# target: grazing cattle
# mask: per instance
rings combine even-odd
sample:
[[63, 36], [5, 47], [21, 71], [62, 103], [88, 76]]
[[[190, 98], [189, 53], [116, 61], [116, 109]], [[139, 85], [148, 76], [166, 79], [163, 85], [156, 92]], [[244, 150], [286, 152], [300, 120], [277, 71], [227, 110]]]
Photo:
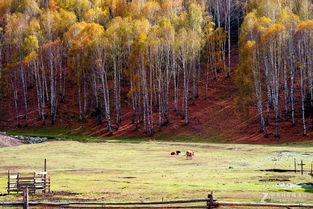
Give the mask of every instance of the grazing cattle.
[[186, 151], [186, 160], [190, 160], [188, 159], [192, 160], [193, 155], [194, 157], [194, 152], [192, 151]]
[[176, 155], [176, 153], [175, 152], [171, 152], [171, 155]]
[[176, 151], [176, 155], [179, 155], [181, 152], [182, 151]]

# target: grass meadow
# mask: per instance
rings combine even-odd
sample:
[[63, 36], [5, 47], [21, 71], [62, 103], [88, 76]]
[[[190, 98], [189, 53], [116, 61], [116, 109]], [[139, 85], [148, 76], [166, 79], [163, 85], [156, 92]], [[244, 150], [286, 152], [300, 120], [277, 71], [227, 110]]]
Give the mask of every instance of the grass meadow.
[[[304, 175], [287, 172], [282, 173], [262, 170], [271, 169], [294, 169], [293, 159], [304, 160], [306, 170], [310, 169], [310, 164], [313, 160], [313, 147], [308, 145], [277, 146], [259, 145], [217, 144], [170, 142], [139, 142], [127, 143], [119, 141], [114, 141], [98, 143], [85, 143], [74, 141], [51, 141], [39, 144], [25, 145], [14, 147], [0, 148], [0, 193], [6, 194], [7, 170], [12, 172], [29, 173], [43, 170], [43, 159], [47, 158], [49, 175], [51, 178], [53, 195], [32, 195], [31, 200], [51, 200], [64, 201], [68, 200], [123, 201], [138, 201], [204, 198], [212, 190], [216, 199], [226, 201], [258, 201], [285, 203], [294, 202], [313, 203], [313, 178], [309, 176], [307, 170]], [[171, 156], [170, 152], [177, 150], [183, 151], [192, 150], [196, 153], [192, 160], [186, 160], [184, 154], [177, 156]], [[15, 200], [21, 200], [21, 195], [0, 196], [0, 201]]]

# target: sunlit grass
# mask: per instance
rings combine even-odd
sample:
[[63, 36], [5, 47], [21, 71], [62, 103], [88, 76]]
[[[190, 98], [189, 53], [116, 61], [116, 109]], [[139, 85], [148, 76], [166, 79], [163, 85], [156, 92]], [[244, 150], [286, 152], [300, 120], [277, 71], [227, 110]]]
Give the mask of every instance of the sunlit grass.
[[[312, 182], [312, 178], [308, 174], [303, 175], [291, 173], [285, 173], [263, 172], [258, 170], [275, 168], [286, 169], [293, 169], [293, 158], [302, 159], [308, 164], [312, 160], [313, 154], [309, 151], [313, 148], [309, 146], [295, 146], [291, 147], [279, 146], [243, 145], [219, 144], [152, 142], [130, 143], [83, 143], [72, 141], [53, 141], [40, 144], [4, 148], [0, 148], [0, 193], [6, 193], [6, 173], [8, 169], [25, 173], [42, 170], [44, 157], [48, 159], [48, 170], [52, 183], [52, 191], [63, 191], [77, 193], [73, 195], [58, 195], [58, 199], [91, 199], [113, 201], [159, 200], [189, 198], [205, 198], [210, 191], [214, 191], [216, 198], [224, 200], [233, 200], [260, 201], [264, 192], [274, 193], [301, 193], [309, 195], [306, 201], [313, 200], [313, 188], [291, 187], [287, 185]], [[184, 151], [189, 150], [195, 151], [194, 160], [186, 160], [184, 156], [170, 156], [170, 152], [178, 150]], [[13, 196], [0, 197], [0, 200], [10, 200], [20, 198]], [[269, 179], [284, 179], [288, 182], [265, 181]], [[273, 198], [267, 201], [281, 201]]]

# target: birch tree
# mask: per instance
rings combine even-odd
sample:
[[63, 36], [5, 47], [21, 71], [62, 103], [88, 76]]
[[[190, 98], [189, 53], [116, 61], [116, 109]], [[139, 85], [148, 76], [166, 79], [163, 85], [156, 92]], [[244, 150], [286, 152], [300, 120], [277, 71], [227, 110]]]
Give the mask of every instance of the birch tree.
[[308, 20], [310, 21], [305, 21], [299, 24], [297, 28], [296, 35], [296, 44], [297, 48], [296, 49], [298, 61], [298, 65], [300, 77], [301, 104], [302, 119], [303, 129], [303, 135], [306, 136], [307, 134], [306, 116], [305, 109], [305, 102], [309, 96], [309, 103], [312, 108], [313, 104], [313, 79], [312, 74], [313, 56], [313, 52], [312, 48], [313, 44], [312, 36], [313, 32], [313, 20]]

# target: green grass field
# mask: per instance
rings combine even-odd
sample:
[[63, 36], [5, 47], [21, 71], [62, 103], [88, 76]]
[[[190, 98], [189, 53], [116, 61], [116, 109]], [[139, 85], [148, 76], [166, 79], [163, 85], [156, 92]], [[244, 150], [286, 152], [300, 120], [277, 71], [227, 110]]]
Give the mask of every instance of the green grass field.
[[[264, 197], [265, 201], [283, 203], [294, 202], [313, 203], [313, 179], [306, 173], [302, 175], [291, 172], [283, 173], [259, 171], [263, 169], [293, 169], [293, 159], [304, 160], [306, 169], [310, 169], [310, 164], [313, 159], [313, 147], [308, 145], [278, 146], [248, 145], [190, 143], [151, 142], [121, 143], [108, 142], [104, 143], [84, 143], [73, 141], [53, 141], [40, 144], [18, 146], [14, 147], [0, 148], [0, 193], [6, 193], [7, 170], [29, 173], [42, 170], [44, 157], [48, 159], [48, 172], [51, 177], [53, 196], [45, 195], [32, 196], [31, 199], [56, 200], [135, 201], [182, 199], [195, 198], [205, 198], [210, 191], [215, 192], [215, 199], [229, 201], [252, 201], [259, 202]], [[195, 154], [193, 160], [186, 160], [184, 156], [170, 156], [170, 151], [177, 151], [193, 150]], [[0, 196], [0, 201], [14, 200], [21, 199], [21, 196], [14, 195]], [[300, 186], [299, 183], [307, 184]]]
[[162, 141], [169, 142], [167, 141], [176, 142], [186, 142], [207, 143], [228, 143], [229, 141], [225, 139], [225, 138], [221, 136], [203, 137], [195, 136], [191, 134], [185, 133], [181, 133], [173, 135], [173, 133], [160, 133], [152, 137], [148, 137], [142, 134], [134, 133], [126, 138], [124, 136], [104, 138], [87, 136], [78, 132], [75, 128], [70, 129], [66, 129], [63, 127], [56, 126], [52, 127], [33, 129], [28, 128], [24, 129], [13, 129], [6, 132], [10, 135], [29, 136], [42, 137], [46, 137], [54, 139], [61, 139], [77, 141], [82, 142], [102, 142], [109, 141], [136, 142], [150, 141], [151, 140]]

